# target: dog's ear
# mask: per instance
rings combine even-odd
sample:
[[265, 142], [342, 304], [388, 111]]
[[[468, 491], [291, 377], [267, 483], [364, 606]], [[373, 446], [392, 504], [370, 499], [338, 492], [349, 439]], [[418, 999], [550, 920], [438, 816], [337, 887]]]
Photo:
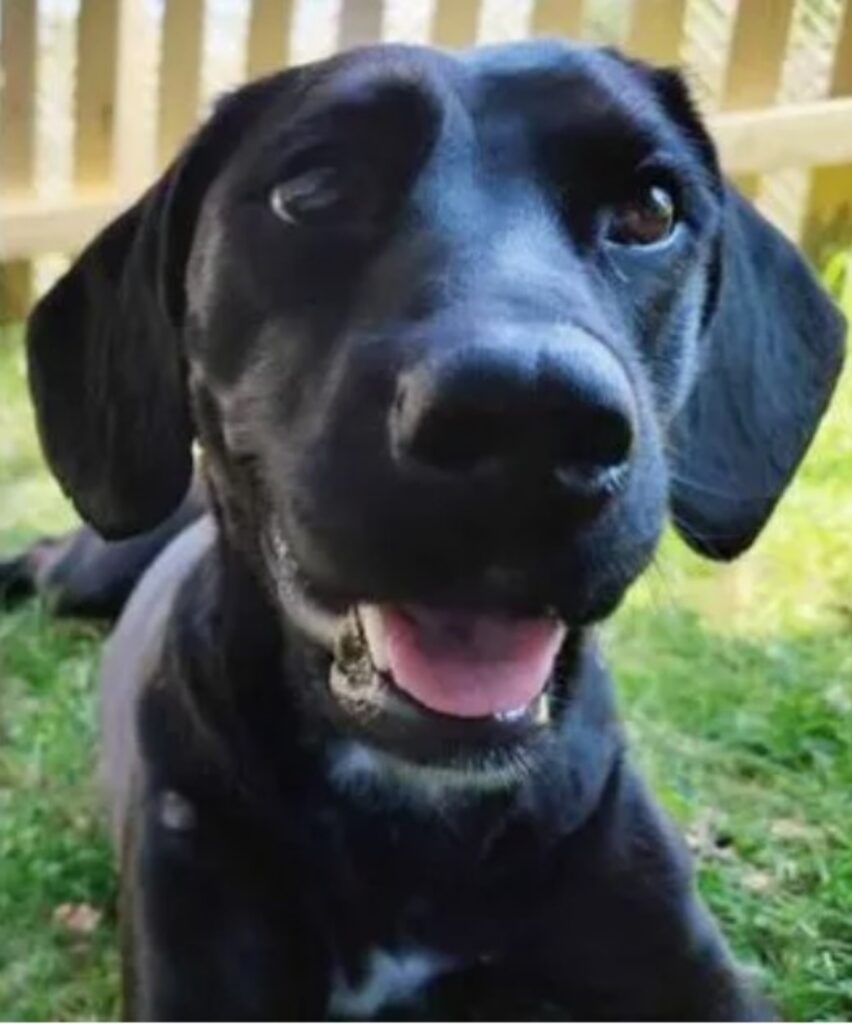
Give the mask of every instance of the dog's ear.
[[672, 426], [672, 513], [677, 529], [692, 547], [710, 558], [731, 559], [747, 549], [760, 533], [808, 448], [830, 398], [843, 362], [845, 321], [794, 246], [732, 188], [726, 186], [717, 280], [712, 284], [707, 325], [700, 343], [700, 362], [693, 391]]
[[98, 235], [50, 292], [37, 304], [29, 320], [27, 341], [30, 384], [41, 442], [50, 467], [82, 516], [106, 538], [122, 538], [152, 528], [177, 506], [186, 491], [192, 471], [192, 431], [184, 378], [184, 363], [180, 340], [185, 301], [185, 275], [199, 211], [210, 185], [265, 102], [270, 86], [264, 80], [227, 96], [161, 179], [130, 209]]

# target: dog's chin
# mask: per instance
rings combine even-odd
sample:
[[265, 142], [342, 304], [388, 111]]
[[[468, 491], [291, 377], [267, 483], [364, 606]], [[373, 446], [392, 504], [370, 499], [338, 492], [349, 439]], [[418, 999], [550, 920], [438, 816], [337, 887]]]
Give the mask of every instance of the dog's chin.
[[534, 764], [534, 751], [557, 723], [566, 703], [580, 632], [549, 611], [522, 616], [497, 609], [477, 610], [428, 606], [415, 602], [389, 604], [367, 600], [344, 605], [319, 592], [302, 573], [277, 526], [271, 526], [267, 539], [266, 561], [284, 621], [329, 654], [329, 670], [319, 697], [321, 706], [344, 738], [371, 752], [374, 764], [383, 764], [388, 773], [447, 788], [494, 789], [512, 785]]

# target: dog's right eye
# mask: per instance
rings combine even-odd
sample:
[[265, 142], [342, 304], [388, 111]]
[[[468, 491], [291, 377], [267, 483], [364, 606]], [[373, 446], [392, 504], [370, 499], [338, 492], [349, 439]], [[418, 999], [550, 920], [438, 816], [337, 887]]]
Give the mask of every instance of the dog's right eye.
[[273, 187], [269, 194], [269, 204], [272, 211], [280, 220], [292, 225], [321, 225], [344, 214], [348, 205], [346, 191], [342, 186], [339, 173], [332, 167], [322, 167], [303, 172]]

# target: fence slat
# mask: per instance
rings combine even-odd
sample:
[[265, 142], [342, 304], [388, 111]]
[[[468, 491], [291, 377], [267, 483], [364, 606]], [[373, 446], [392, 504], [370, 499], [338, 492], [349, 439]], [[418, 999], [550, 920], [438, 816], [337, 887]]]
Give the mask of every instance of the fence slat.
[[0, 9], [0, 65], [3, 71], [2, 89], [0, 89], [0, 121], [3, 143], [0, 149], [0, 188], [5, 193], [32, 189], [35, 166], [36, 9], [35, 3], [22, 3], [18, 0], [4, 0]]
[[113, 187], [122, 196], [133, 197], [146, 186], [155, 170], [155, 164], [150, 137], [139, 126], [139, 110], [140, 98], [149, 83], [144, 47], [140, 45], [141, 38], [150, 28], [146, 21], [146, 0], [119, 0], [119, 11], [117, 33], [118, 66], [115, 87], [115, 102], [113, 145]]
[[113, 140], [118, 42], [118, 0], [82, 0], [78, 21], [74, 153], [74, 178], [76, 186], [82, 190], [109, 187], [113, 171]]
[[344, 0], [341, 7], [338, 29], [338, 48], [343, 48], [378, 42], [381, 38], [382, 30], [383, 0], [358, 0], [354, 3], [350, 0], [347, 4]]
[[772, 105], [777, 97], [795, 0], [742, 0], [737, 4], [720, 106], [728, 110], [753, 108]]
[[580, 38], [582, 30], [583, 10], [583, 0], [537, 0], [534, 6], [531, 22], [531, 31], [533, 35], [544, 36], [566, 36], [570, 38]]
[[[37, 8], [35, 3], [22, 3], [18, 0], [3, 0], [0, 11], [0, 67], [4, 75], [0, 92], [0, 127], [3, 143], [0, 147], [0, 191], [5, 195], [25, 195], [33, 189], [35, 166], [35, 116]], [[32, 293], [32, 267], [28, 261], [20, 260], [0, 266], [0, 324], [21, 319], [28, 309]]]
[[625, 47], [629, 53], [644, 60], [660, 64], [676, 64], [680, 57], [684, 34], [686, 11], [686, 0], [632, 0], [629, 23]]
[[[737, 4], [720, 103], [723, 110], [739, 110], [770, 106], [775, 102], [780, 82], [795, 0], [752, 0]], [[757, 196], [761, 182], [757, 175], [737, 177], [736, 182], [743, 193], [753, 198]]]
[[479, 15], [479, 0], [437, 0], [435, 7], [432, 25], [431, 38], [436, 45], [452, 48], [459, 48], [471, 45], [476, 41]]
[[846, 0], [838, 29], [838, 33], [833, 60], [829, 88], [829, 95], [834, 96], [841, 96], [852, 95], [852, 0]]
[[[852, 236], [852, 157], [848, 164], [832, 167], [816, 167], [811, 176], [803, 232], [803, 244], [814, 255], [819, 257], [821, 248], [849, 241]], [[840, 20], [829, 85], [829, 95], [833, 97], [852, 97], [852, 0], [846, 0]], [[852, 133], [852, 126], [847, 130]]]
[[251, 8], [249, 24], [246, 68], [248, 77], [254, 78], [282, 68], [286, 65], [288, 56], [290, 35], [292, 31], [294, 0], [253, 0]]
[[8, 262], [0, 263], [0, 326], [21, 321], [27, 316], [33, 297], [33, 278], [32, 265], [29, 260], [13, 260]]
[[167, 0], [163, 25], [158, 105], [157, 146], [158, 165], [163, 166], [172, 158], [195, 124], [199, 113], [204, 22], [204, 0]]

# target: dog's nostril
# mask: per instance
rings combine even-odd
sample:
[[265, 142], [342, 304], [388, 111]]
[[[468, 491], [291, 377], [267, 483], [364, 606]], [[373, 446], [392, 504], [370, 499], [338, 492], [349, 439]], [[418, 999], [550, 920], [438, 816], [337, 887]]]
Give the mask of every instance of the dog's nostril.
[[617, 469], [628, 460], [633, 445], [634, 435], [632, 420], [626, 411], [599, 405], [591, 405], [576, 417], [575, 421], [564, 431], [559, 448], [559, 463], [592, 475]]
[[507, 454], [511, 446], [510, 423], [499, 411], [482, 409], [472, 413], [470, 409], [438, 406], [419, 424], [410, 439], [407, 454], [418, 462], [446, 472], [471, 472], [493, 463]]

